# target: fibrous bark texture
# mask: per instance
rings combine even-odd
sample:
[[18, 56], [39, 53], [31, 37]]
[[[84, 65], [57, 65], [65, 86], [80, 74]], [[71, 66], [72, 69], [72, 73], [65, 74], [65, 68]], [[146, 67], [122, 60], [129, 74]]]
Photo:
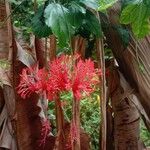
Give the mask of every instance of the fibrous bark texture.
[[139, 129], [140, 123], [140, 115], [136, 106], [134, 103], [135, 100], [136, 102], [137, 97], [135, 96], [134, 91], [126, 81], [122, 74], [116, 70], [113, 70], [109, 82], [111, 82], [110, 94], [111, 98], [112, 107], [114, 120], [114, 144], [115, 150], [142, 150], [142, 145], [140, 139]]
[[[12, 39], [11, 32], [10, 19], [6, 20], [8, 21], [5, 20], [7, 17], [10, 10], [9, 11], [9, 6], [8, 2], [2, 0], [1, 2], [0, 0], [0, 25], [1, 23], [0, 30], [0, 59], [1, 63], [0, 64], [0, 92], [0, 118], [0, 148], [15, 150], [17, 149], [16, 138], [15, 139], [16, 131], [16, 123], [15, 125], [16, 119], [16, 113], [15, 96], [12, 81], [10, 76], [10, 72], [11, 68], [8, 62], [9, 58], [8, 57], [8, 53], [9, 55], [11, 49]], [[4, 63], [6, 67], [4, 67]]]
[[105, 23], [108, 22], [107, 30], [105, 30], [105, 34], [108, 45], [112, 50], [115, 57], [119, 66], [119, 68], [121, 72], [126, 79], [134, 90], [139, 102], [140, 102], [142, 106], [138, 107], [137, 107], [141, 114], [149, 130], [150, 128], [150, 100], [149, 102], [150, 96], [150, 91], [149, 93], [150, 85], [150, 56], [150, 50], [149, 52], [150, 46], [150, 36], [144, 38], [144, 39], [140, 40], [136, 40], [133, 36], [134, 35], [130, 34], [130, 39], [129, 43], [127, 47], [124, 46], [122, 41], [116, 29], [116, 27], [120, 26], [119, 22], [120, 4], [121, 3], [118, 3], [112, 7], [109, 11], [107, 20], [102, 17], [102, 19]]
[[4, 25], [0, 26], [0, 59], [2, 59], [7, 58], [9, 49], [9, 45], [8, 34], [7, 24], [6, 23], [4, 24], [3, 23], [6, 17], [7, 17], [6, 13], [6, 9], [4, 0], [3, 0], [1, 1], [0, 2], [0, 24], [2, 24]]

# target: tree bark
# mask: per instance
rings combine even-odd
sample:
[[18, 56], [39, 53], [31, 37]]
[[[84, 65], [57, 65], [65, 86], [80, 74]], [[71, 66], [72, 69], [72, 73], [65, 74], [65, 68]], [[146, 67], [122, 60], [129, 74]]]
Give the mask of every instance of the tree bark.
[[100, 105], [101, 113], [101, 117], [100, 134], [100, 141], [99, 139], [101, 149], [104, 150], [106, 150], [107, 132], [107, 120], [106, 105], [107, 101], [106, 103], [106, 92], [107, 94], [106, 81], [105, 67], [104, 48], [103, 39], [97, 39], [96, 44], [97, 50], [98, 66], [100, 70], [101, 68], [102, 74], [100, 77], [100, 83], [101, 83], [100, 87], [100, 91], [101, 107]]
[[51, 35], [49, 39], [49, 45], [50, 43], [49, 48], [49, 55], [50, 61], [54, 60], [56, 58], [57, 44], [56, 37], [53, 35]]
[[73, 141], [72, 146], [72, 150], [79, 150], [81, 149], [80, 136], [80, 101], [75, 99], [74, 97], [73, 103], [73, 107], [72, 105], [73, 109], [73, 113], [72, 118], [71, 129], [72, 127], [71, 131], [73, 132], [72, 135]]
[[[2, 147], [8, 149], [15, 150], [17, 149], [16, 134], [16, 109], [15, 96], [13, 84], [13, 78], [12, 73], [13, 63], [11, 57], [13, 54], [13, 50], [12, 46], [13, 42], [12, 32], [11, 19], [9, 18], [8, 17], [10, 13], [10, 7], [8, 1], [2, 1], [4, 0], [0, 1], [0, 21], [1, 25], [0, 30], [0, 58], [2, 62], [2, 60], [5, 62], [3, 62], [7, 67], [6, 66], [5, 68], [3, 64], [0, 64], [0, 78], [2, 89], [1, 93], [0, 106], [1, 107], [0, 112], [0, 147]], [[8, 18], [7, 20], [5, 19]]]
[[44, 40], [42, 39], [38, 39], [40, 38], [35, 37], [35, 47], [36, 57], [38, 61], [39, 65], [39, 67], [40, 69], [44, 67], [45, 66], [45, 62], [46, 58], [44, 56], [44, 51], [46, 54], [45, 49]]
[[[108, 13], [108, 18], [106, 18], [102, 17], [102, 22], [107, 24], [107, 30], [104, 31], [106, 38], [107, 43], [109, 47], [112, 51], [119, 66], [119, 68], [121, 72], [126, 79], [134, 90], [136, 91], [135, 93], [138, 98], [138, 101], [143, 105], [141, 106], [145, 109], [138, 108], [149, 130], [150, 130], [150, 101], [149, 102], [150, 96], [150, 91], [149, 93], [150, 85], [150, 68], [149, 63], [150, 65], [150, 58], [149, 60], [150, 54], [150, 50], [149, 52], [150, 44], [150, 38], [149, 36], [144, 38], [144, 39], [138, 41], [134, 38], [132, 34], [130, 34], [130, 41], [127, 47], [124, 46], [118, 33], [115, 29], [114, 27], [120, 26], [119, 22], [120, 4], [119, 2], [111, 8]], [[143, 69], [141, 71], [140, 69], [140, 65], [142, 65]]]
[[111, 100], [113, 112], [114, 112], [114, 144], [115, 150], [142, 150], [143, 148], [140, 139], [139, 129], [140, 125], [140, 115], [134, 103], [133, 103], [136, 98], [134, 91], [126, 81], [122, 75], [123, 74], [119, 73], [115, 68], [111, 73], [109, 80], [111, 86], [110, 93]]
[[7, 16], [6, 13], [5, 1], [3, 0], [1, 1], [0, 2], [0, 24], [3, 26], [0, 26], [0, 59], [6, 59], [8, 56], [9, 48], [9, 44], [8, 31], [6, 22], [4, 25], [4, 22]]

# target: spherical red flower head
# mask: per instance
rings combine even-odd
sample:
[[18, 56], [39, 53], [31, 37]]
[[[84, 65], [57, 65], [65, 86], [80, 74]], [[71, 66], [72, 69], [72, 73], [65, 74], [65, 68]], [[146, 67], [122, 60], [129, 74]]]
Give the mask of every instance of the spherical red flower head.
[[39, 70], [37, 65], [34, 66], [29, 68], [27, 68], [23, 69], [21, 74], [20, 77], [20, 85], [19, 83], [17, 90], [18, 88], [18, 94], [20, 94], [22, 98], [23, 98], [26, 99], [24, 98], [31, 96], [29, 95], [35, 92], [37, 93], [41, 93], [41, 92], [46, 90], [46, 82], [48, 74], [47, 73], [44, 69], [41, 69]]

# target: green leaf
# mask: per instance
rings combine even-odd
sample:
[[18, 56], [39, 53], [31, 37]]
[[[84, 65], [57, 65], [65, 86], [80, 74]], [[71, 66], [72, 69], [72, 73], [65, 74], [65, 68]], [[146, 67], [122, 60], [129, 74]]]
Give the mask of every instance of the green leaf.
[[142, 2], [137, 1], [136, 3], [132, 3], [126, 6], [123, 10], [121, 14], [120, 20], [122, 24], [131, 24], [132, 29], [136, 37], [141, 38], [142, 38], [150, 33], [150, 21], [149, 23], [150, 15], [150, 11], [149, 7]]
[[45, 20], [46, 24], [50, 27], [53, 33], [57, 36], [59, 41], [59, 45], [62, 47], [65, 47], [70, 38], [71, 35], [73, 31], [68, 19], [69, 19], [69, 10], [63, 6], [57, 3], [52, 3], [48, 5], [45, 10], [44, 17], [45, 15]]
[[150, 7], [150, 0], [143, 0], [143, 3], [149, 7]]
[[115, 28], [117, 31], [119, 35], [124, 47], [127, 47], [129, 43], [130, 39], [130, 35], [129, 30], [121, 26], [116, 26]]
[[100, 0], [99, 5], [100, 5], [98, 9], [100, 11], [104, 11], [110, 7], [114, 5], [113, 4], [117, 2], [119, 0]]
[[71, 1], [68, 6], [68, 8], [70, 8], [74, 10], [76, 12], [81, 12], [82, 14], [86, 14], [86, 9], [79, 4], [79, 3], [75, 1]]
[[79, 0], [79, 2], [80, 2], [87, 6], [88, 7], [93, 9], [96, 10], [98, 9], [98, 0]]
[[138, 3], [142, 0], [122, 0], [121, 2], [122, 8], [126, 7], [128, 5]]
[[10, 3], [15, 3], [13, 4], [17, 5], [21, 3], [16, 0], [9, 0]]
[[139, 9], [139, 5], [137, 4], [132, 4], [134, 3], [130, 4], [126, 7], [124, 8], [121, 14], [120, 21], [120, 22], [124, 24], [128, 24], [132, 22], [137, 19], [137, 18], [139, 14], [137, 12]]
[[150, 34], [150, 24], [148, 19], [142, 19], [144, 20], [139, 22], [138, 20], [133, 23], [132, 26], [133, 31], [136, 37], [140, 38], [144, 38], [146, 35]]
[[48, 27], [45, 23], [43, 13], [44, 11], [44, 7], [42, 5], [38, 10], [33, 19], [32, 20], [32, 30], [35, 35], [40, 38], [45, 37], [47, 37], [52, 34], [52, 32], [50, 28], [51, 27]]
[[69, 2], [68, 10], [69, 8], [70, 23], [75, 29], [76, 30], [81, 26], [86, 13], [86, 9], [85, 8], [81, 6], [77, 3], [73, 1], [70, 3]]
[[85, 29], [97, 37], [103, 36], [102, 35], [101, 26], [98, 20], [95, 15], [91, 12], [87, 10], [85, 21], [84, 25], [83, 25]]

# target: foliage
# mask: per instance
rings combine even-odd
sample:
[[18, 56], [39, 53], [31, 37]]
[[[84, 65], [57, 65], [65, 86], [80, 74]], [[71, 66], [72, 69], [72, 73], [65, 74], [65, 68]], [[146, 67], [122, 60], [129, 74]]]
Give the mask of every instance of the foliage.
[[11, 15], [12, 15], [13, 21], [13, 25], [18, 28], [23, 32], [23, 38], [27, 40], [29, 39], [29, 34], [30, 34], [32, 30], [31, 29], [31, 21], [34, 15], [33, 6], [33, 4], [31, 0], [25, 0], [21, 2], [18, 0], [18, 1], [16, 0], [15, 3], [12, 3], [12, 7], [13, 11]]
[[91, 149], [94, 150], [98, 150], [99, 148], [99, 137], [100, 121], [100, 108], [99, 103], [100, 105], [99, 93], [97, 92], [95, 92], [91, 97], [87, 98], [82, 101], [81, 102], [81, 122], [82, 126], [87, 133], [89, 133], [89, 134], [91, 138]]
[[15, 0], [9, 0], [9, 2], [15, 4], [15, 5], [19, 4], [19, 1]]
[[141, 122], [140, 135], [140, 136], [146, 147], [150, 147], [150, 133], [147, 129], [142, 121]]
[[[1, 72], [5, 72], [5, 73], [9, 70], [11, 66], [9, 61], [5, 59], [0, 59], [0, 71], [3, 75], [4, 76], [6, 75]], [[4, 83], [8, 81], [6, 80], [5, 82], [4, 78], [1, 77], [0, 80], [0, 87], [3, 87]], [[5, 71], [2, 71], [3, 70]]]
[[99, 37], [103, 36], [102, 35], [102, 33], [98, 30], [101, 30], [101, 28], [99, 24], [99, 22], [95, 16], [93, 16], [93, 14], [89, 11], [87, 9], [86, 18], [87, 18], [89, 19], [85, 20], [85, 23], [83, 25], [85, 30], [86, 30], [93, 33], [93, 34], [98, 36]]
[[[32, 28], [32, 18], [33, 18], [35, 13], [34, 10], [34, 0], [21, 0], [23, 1], [17, 0], [9, 0], [11, 4], [13, 10], [11, 14], [13, 22], [13, 25], [18, 28], [21, 29], [22, 33], [23, 33], [23, 37], [25, 40], [29, 40], [30, 36], [31, 33], [36, 31], [40, 32], [40, 30], [37, 30], [38, 26], [41, 22], [38, 21], [40, 20], [37, 20], [35, 21], [36, 25], [34, 24]], [[43, 5], [43, 0], [37, 0], [38, 6]], [[39, 35], [38, 32], [37, 34]], [[41, 8], [40, 9], [41, 11]]]
[[[98, 150], [99, 140], [99, 135], [100, 115], [100, 103], [99, 94], [96, 90], [91, 96], [87, 97], [81, 101], [80, 108], [81, 116], [80, 114], [81, 123], [81, 127], [90, 135], [91, 139], [91, 149], [94, 150]], [[71, 92], [68, 93], [64, 92], [62, 92], [60, 98], [61, 98], [62, 106], [65, 118], [66, 121], [70, 122], [72, 118], [72, 102], [73, 96]], [[55, 107], [54, 102], [49, 102], [49, 111], [48, 109], [49, 118], [54, 126], [56, 126], [55, 123], [55, 114], [54, 109]], [[55, 127], [52, 132], [53, 132], [54, 135], [56, 135]]]
[[[89, 32], [97, 37], [99, 37], [101, 32], [100, 29], [100, 25], [97, 18], [96, 18], [94, 13], [91, 11], [89, 10], [94, 9], [96, 10], [98, 8], [98, 4], [96, 1], [92, 0], [81, 0], [75, 1], [77, 0], [73, 0], [71, 1], [60, 1], [60, 3], [57, 2], [57, 1], [54, 3], [49, 1], [49, 2], [45, 3], [44, 7], [45, 9], [41, 12], [37, 11], [39, 12], [37, 13], [44, 14], [44, 18], [42, 18], [42, 20], [45, 20], [46, 25], [51, 29], [53, 34], [55, 34], [58, 39], [59, 43], [60, 46], [63, 47], [67, 46], [68, 43], [72, 36], [76, 34], [80, 34], [80, 32], [79, 32], [82, 27], [83, 30], [86, 25]], [[41, 21], [41, 15], [36, 14], [36, 18]], [[45, 35], [39, 35], [39, 31], [37, 34], [36, 30], [34, 33], [39, 36], [41, 37], [43, 36], [47, 36], [47, 34]], [[34, 22], [31, 24], [36, 24], [35, 21], [36, 20], [31, 21]], [[39, 28], [41, 27], [42, 29], [42, 23], [41, 25], [40, 23]], [[87, 7], [89, 8], [91, 9], [87, 9]]]
[[102, 12], [109, 8], [109, 7], [114, 6], [112, 5], [118, 1], [119, 0], [100, 0], [99, 5], [99, 11], [103, 11]]
[[133, 1], [126, 6], [123, 10], [121, 14], [120, 20], [122, 24], [131, 24], [132, 29], [134, 34], [135, 34], [136, 37], [141, 38], [142, 38], [150, 33], [150, 21], [149, 23], [150, 15], [150, 8], [149, 10], [150, 5], [149, 1], [145, 0], [135, 0]]
[[47, 37], [52, 34], [52, 32], [50, 28], [45, 24], [45, 19], [44, 21], [43, 16], [44, 6], [41, 6], [36, 13], [37, 14], [33, 17], [32, 22], [32, 28], [33, 34], [34, 32], [37, 36], [37, 37], [41, 38], [42, 37]]
[[0, 68], [7, 70], [10, 68], [10, 62], [9, 61], [4, 59], [0, 59]]
[[86, 9], [84, 7], [73, 1], [71, 1], [68, 5], [69, 13], [70, 11], [69, 16], [70, 22], [73, 27], [74, 29], [74, 27], [79, 28], [82, 24], [82, 22], [86, 13]]
[[74, 34], [75, 35], [79, 34], [82, 36], [88, 38], [92, 35], [93, 35], [97, 37], [103, 36], [102, 35], [101, 27], [98, 20], [93, 12], [93, 10], [98, 10], [98, 4], [100, 4], [100, 8], [99, 6], [100, 11], [104, 10], [113, 5], [116, 0], [112, 0], [107, 3], [106, 1], [102, 0], [98, 1], [92, 0], [72, 0], [70, 1], [66, 0], [55, 1], [55, 3], [49, 0], [50, 1], [47, 0], [44, 4], [42, 1], [38, 0], [37, 1], [40, 6], [35, 15], [34, 16], [34, 12], [33, 1], [26, 0], [21, 3], [19, 1], [15, 0], [16, 1], [11, 1], [15, 4], [13, 6], [14, 10], [17, 6], [18, 7], [15, 11], [13, 15], [14, 21], [14, 25], [22, 29], [27, 37], [28, 39], [28, 35], [33, 32], [36, 36], [40, 38], [43, 37], [47, 37], [53, 33], [54, 34], [58, 37], [59, 45], [62, 48], [67, 46], [68, 42]]
[[98, 4], [98, 0], [79, 0], [79, 2], [84, 4], [86, 6], [92, 9], [95, 9], [95, 11], [98, 7], [97, 2]]
[[114, 27], [118, 34], [121, 40], [124, 47], [127, 47], [129, 43], [130, 39], [130, 31], [126, 28], [120, 25], [118, 26], [116, 26]]
[[[112, 6], [118, 0], [101, 0], [97, 1], [91, 0], [70, 0], [72, 1], [65, 0], [55, 1], [55, 3], [49, 0], [44, 5], [42, 0], [37, 0], [38, 4], [42, 5], [37, 12], [34, 18], [33, 1], [26, 0], [21, 2], [17, 0], [10, 0], [13, 5], [13, 9], [17, 8], [13, 13], [14, 25], [23, 29], [26, 36], [33, 31], [36, 36], [41, 37], [46, 37], [52, 33], [56, 34], [60, 42], [61, 47], [67, 46], [69, 39], [75, 34], [79, 34], [84, 35], [81, 33], [89, 32], [89, 36], [91, 34], [98, 36], [101, 36], [102, 34], [99, 23], [98, 23], [97, 19], [93, 13], [90, 18], [95, 18], [91, 20], [87, 17], [90, 15], [88, 10], [94, 9], [95, 10], [99, 9], [99, 11], [104, 11], [108, 8]], [[134, 33], [136, 37], [141, 38], [149, 34], [150, 30], [149, 17], [150, 19], [150, 9], [149, 11], [150, 4], [149, 0], [123, 0], [122, 3], [123, 8], [120, 19], [122, 24], [126, 25], [130, 24]], [[49, 27], [46, 26], [45, 22], [49, 22], [46, 20], [53, 20], [53, 24], [48, 24]], [[48, 15], [51, 11], [53, 14], [58, 10], [58, 17], [56, 14], [53, 16]], [[53, 12], [49, 9], [51, 5], [55, 5], [58, 7], [53, 8]], [[52, 17], [56, 17], [56, 20], [51, 18]], [[90, 21], [90, 24], [85, 24]], [[32, 26], [30, 25], [32, 20]], [[95, 24], [97, 26], [94, 28]]]
[[[81, 101], [80, 108], [81, 115], [80, 116], [81, 121], [81, 125], [88, 134], [90, 135], [91, 139], [91, 148], [92, 150], [96, 150], [98, 149], [99, 141], [99, 134], [100, 114], [100, 103], [99, 94], [96, 90], [91, 96], [85, 98]], [[70, 93], [62, 93], [61, 96], [61, 101], [62, 101], [65, 118], [68, 122], [70, 122], [72, 114], [72, 101], [73, 95]]]
[[57, 36], [59, 41], [62, 41], [58, 43], [60, 44], [59, 45], [63, 47], [64, 47], [67, 42], [70, 38], [72, 34], [72, 27], [70, 23], [69, 22], [69, 13], [68, 9], [61, 5], [56, 3], [52, 3], [48, 5], [45, 10], [45, 17], [46, 21], [45, 19], [47, 26], [49, 26], [50, 27], [53, 33], [53, 34]]

